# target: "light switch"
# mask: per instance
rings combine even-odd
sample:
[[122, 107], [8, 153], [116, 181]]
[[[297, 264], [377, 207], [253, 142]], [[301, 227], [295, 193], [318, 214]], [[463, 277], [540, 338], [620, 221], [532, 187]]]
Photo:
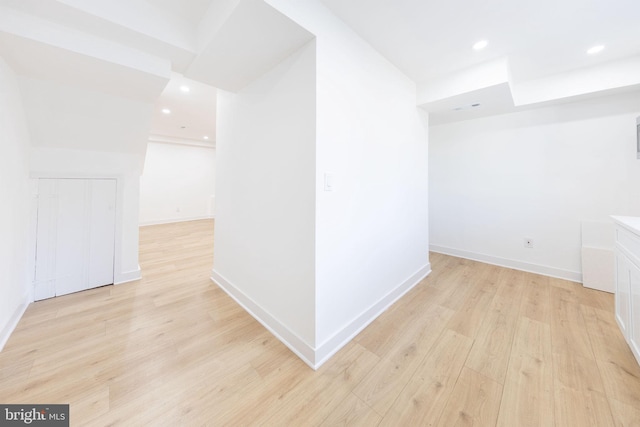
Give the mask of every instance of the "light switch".
[[329, 173], [325, 172], [324, 175], [324, 191], [333, 191], [334, 189], [334, 181], [335, 181], [333, 173]]

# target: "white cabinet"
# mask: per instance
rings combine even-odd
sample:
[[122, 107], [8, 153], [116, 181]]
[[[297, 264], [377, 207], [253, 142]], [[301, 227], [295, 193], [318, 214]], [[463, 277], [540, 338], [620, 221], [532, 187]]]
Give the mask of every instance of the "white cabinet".
[[616, 216], [612, 218], [616, 221], [615, 237], [615, 318], [637, 361], [640, 363], [640, 218]]
[[633, 263], [629, 266], [630, 300], [630, 330], [628, 330], [629, 344], [637, 360], [640, 364], [640, 266]]
[[626, 256], [620, 251], [616, 249], [615, 254], [616, 275], [615, 278], [615, 317], [617, 322], [625, 337], [627, 336], [630, 329], [629, 321], [630, 317], [630, 266], [632, 265]]
[[39, 300], [114, 283], [116, 179], [39, 179], [38, 194], [34, 299]]

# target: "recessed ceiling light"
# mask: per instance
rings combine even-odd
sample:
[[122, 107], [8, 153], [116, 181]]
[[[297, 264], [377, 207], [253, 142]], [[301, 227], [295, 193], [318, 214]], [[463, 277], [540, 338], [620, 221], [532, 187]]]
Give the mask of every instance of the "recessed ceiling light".
[[184, 85], [181, 85], [183, 86], [180, 86], [180, 90], [185, 93], [187, 93], [191, 90], [190, 89], [188, 86]]
[[160, 111], [162, 111], [162, 113], [166, 114], [170, 114], [171, 112], [171, 110], [167, 108], [164, 108]]
[[208, 140], [210, 138], [208, 136], [204, 136], [203, 138], [204, 140]]
[[485, 48], [488, 44], [489, 43], [485, 40], [482, 40], [477, 42], [473, 45], [473, 49], [476, 50], [481, 50]]
[[604, 45], [597, 45], [588, 49], [586, 52], [591, 55], [596, 54], [600, 52], [604, 49]]

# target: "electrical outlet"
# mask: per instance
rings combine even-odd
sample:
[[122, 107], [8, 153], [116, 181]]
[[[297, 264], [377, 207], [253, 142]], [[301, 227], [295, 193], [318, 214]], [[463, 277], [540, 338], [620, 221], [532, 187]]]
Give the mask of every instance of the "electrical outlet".
[[529, 248], [533, 248], [533, 240], [530, 238], [524, 238], [524, 247]]

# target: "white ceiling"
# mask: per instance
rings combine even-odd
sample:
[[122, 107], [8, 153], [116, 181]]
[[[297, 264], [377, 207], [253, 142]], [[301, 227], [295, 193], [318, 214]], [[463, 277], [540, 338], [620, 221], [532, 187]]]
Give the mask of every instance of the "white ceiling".
[[[415, 81], [421, 82], [501, 57], [509, 57], [512, 75], [515, 80], [525, 80], [604, 62], [640, 53], [640, 1], [635, 0], [420, 0], [323, 0], [323, 2], [380, 52]], [[607, 48], [597, 56], [586, 55], [585, 50], [596, 44], [604, 44]], [[483, 39], [488, 41], [488, 47], [478, 52], [472, 50], [472, 44]]]
[[244, 0], [237, 5], [222, 24], [216, 30], [213, 36], [191, 64], [184, 75], [226, 90], [237, 91], [276, 65], [297, 50], [304, 44], [312, 39], [313, 35], [270, 6], [262, 0]]
[[[389, 60], [418, 84], [418, 105], [431, 113], [432, 123], [453, 121], [507, 112], [535, 104], [613, 90], [639, 90], [640, 77], [640, 0], [340, 0], [320, 0]], [[155, 137], [212, 144], [215, 140], [215, 89], [205, 82], [229, 90], [238, 89], [313, 36], [277, 12], [263, 0], [0, 0], [0, 53], [19, 74], [71, 84], [76, 83], [97, 91], [154, 103], [150, 133]], [[604, 52], [590, 56], [584, 52], [593, 44], [605, 44]], [[483, 51], [473, 51], [470, 46], [484, 38], [489, 44]], [[185, 82], [192, 89], [187, 95], [178, 89]], [[479, 102], [481, 107], [455, 109]], [[162, 107], [171, 109], [171, 115], [161, 114]], [[303, 4], [307, 0], [289, 0]]]
[[[495, 60], [505, 60], [508, 79], [489, 86], [479, 85], [457, 93], [453, 91], [446, 96], [420, 105], [431, 114], [433, 124], [443, 123], [509, 112], [532, 106], [517, 106], [512, 93], [523, 92], [514, 86], [521, 82], [523, 87], [530, 82], [577, 70], [591, 69], [640, 54], [640, 0], [539, 0], [535, 2], [519, 0], [393, 0], [322, 0], [324, 4], [420, 86], [439, 85], [443, 78], [467, 70], [472, 81], [475, 70]], [[213, 70], [231, 75], [234, 67], [221, 65], [215, 55], [199, 55], [191, 65], [191, 74], [199, 79], [213, 83]], [[149, 0], [157, 7], [183, 15], [188, 10], [200, 13], [207, 0], [193, 0], [178, 2], [167, 0]], [[596, 44], [606, 45], [599, 55], [588, 55], [585, 50]], [[472, 45], [483, 38], [489, 44], [483, 51], [473, 51]], [[299, 39], [293, 45], [298, 45], [309, 38], [302, 33], [291, 32]], [[219, 7], [225, 0], [214, 0], [210, 5]], [[479, 102], [481, 107], [473, 108], [464, 107]], [[599, 94], [596, 87], [584, 91]], [[217, 39], [224, 47], [227, 37]], [[250, 34], [245, 27], [240, 34]], [[637, 86], [629, 86], [629, 90], [638, 90]], [[571, 80], [574, 76], [568, 75], [563, 80]], [[207, 64], [202, 73], [202, 63]], [[176, 11], [177, 4], [183, 9]], [[242, 44], [251, 44], [246, 39]]]
[[164, 11], [171, 16], [176, 16], [183, 20], [193, 28], [197, 27], [213, 0], [147, 0], [151, 5], [160, 10]]
[[[163, 140], [171, 142], [194, 142], [211, 145], [215, 145], [216, 90], [212, 86], [189, 79], [175, 72], [154, 107], [150, 132], [154, 140]], [[184, 85], [190, 90], [186, 93], [180, 89]], [[166, 108], [170, 110], [170, 114], [166, 114], [161, 111]]]

